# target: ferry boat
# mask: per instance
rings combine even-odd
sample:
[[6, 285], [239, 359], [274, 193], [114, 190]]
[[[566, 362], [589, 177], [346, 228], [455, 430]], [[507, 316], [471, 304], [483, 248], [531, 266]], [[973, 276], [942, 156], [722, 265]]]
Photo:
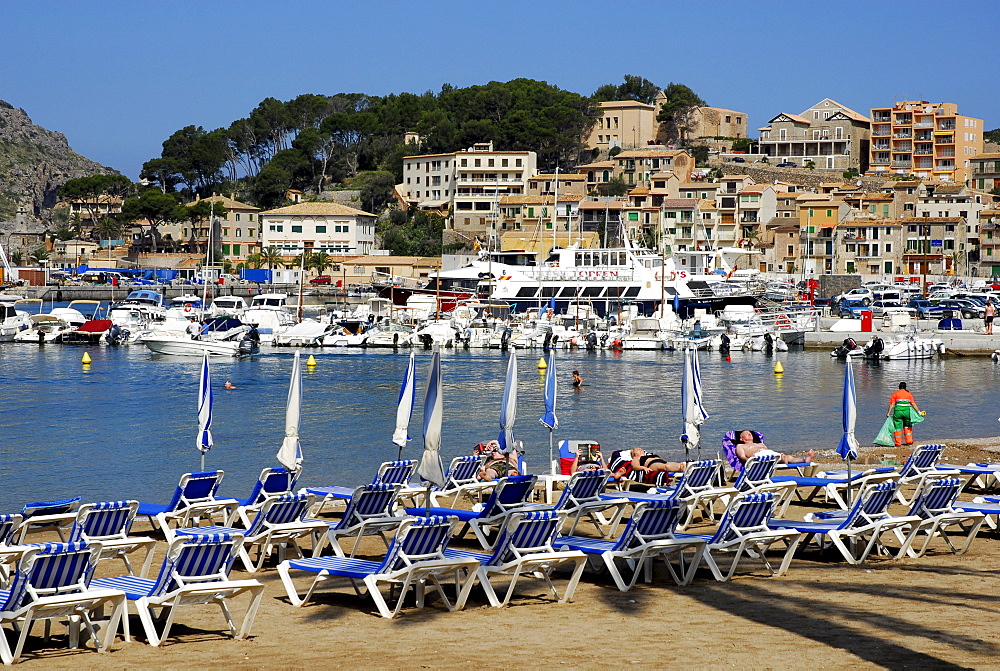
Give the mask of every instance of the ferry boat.
[[[528, 308], [548, 306], [559, 312], [580, 301], [590, 302], [599, 316], [612, 315], [622, 303], [639, 304], [644, 314], [651, 314], [664, 302], [673, 303], [683, 318], [697, 307], [713, 312], [734, 304], [754, 305], [766, 286], [757, 279], [756, 262], [751, 260], [760, 251], [737, 248], [680, 251], [665, 257], [654, 251], [628, 246], [621, 248], [554, 248], [540, 266], [533, 255], [525, 252], [492, 252], [464, 267], [434, 274], [422, 292], [441, 295], [475, 291], [481, 297], [508, 303], [514, 312], [525, 312]], [[442, 301], [442, 311], [448, 310]]]

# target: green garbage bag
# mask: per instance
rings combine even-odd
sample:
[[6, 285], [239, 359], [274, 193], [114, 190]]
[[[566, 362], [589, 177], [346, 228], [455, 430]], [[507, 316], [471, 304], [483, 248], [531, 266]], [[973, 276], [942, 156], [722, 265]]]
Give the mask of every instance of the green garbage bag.
[[896, 446], [893, 437], [893, 420], [891, 416], [887, 417], [881, 428], [873, 442], [876, 445], [891, 447]]
[[[876, 445], [891, 447], [895, 446], [893, 435], [893, 420], [890, 415], [885, 421], [873, 442]], [[911, 406], [909, 406], [911, 424], [916, 424], [925, 420], [925, 417], [918, 412]]]

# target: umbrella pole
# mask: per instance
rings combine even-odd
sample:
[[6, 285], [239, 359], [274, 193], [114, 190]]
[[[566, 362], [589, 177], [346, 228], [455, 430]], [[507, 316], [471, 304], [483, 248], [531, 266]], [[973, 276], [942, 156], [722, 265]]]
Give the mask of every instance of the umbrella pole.
[[848, 509], [850, 509], [851, 503], [852, 477], [851, 459], [848, 455], [847, 462], [847, 476], [848, 480], [847, 484], [846, 501]]
[[402, 460], [402, 455], [403, 447], [399, 445], [397, 460]]
[[200, 469], [203, 473], [205, 470], [205, 453], [201, 451], [200, 464]]
[[428, 516], [430, 515], [429, 510], [430, 508], [432, 483], [429, 481], [427, 481], [427, 485], [425, 493], [425, 515]]
[[549, 447], [550, 465], [550, 469], [553, 476], [557, 473], [555, 465], [553, 449], [553, 429], [550, 428], [549, 433]]

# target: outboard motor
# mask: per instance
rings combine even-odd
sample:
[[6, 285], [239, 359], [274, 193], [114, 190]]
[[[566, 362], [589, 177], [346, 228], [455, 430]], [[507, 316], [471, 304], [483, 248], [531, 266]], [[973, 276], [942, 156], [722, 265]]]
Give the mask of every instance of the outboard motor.
[[602, 348], [606, 348], [609, 337], [609, 333], [606, 333], [601, 336], [600, 340], [601, 346]]
[[513, 331], [510, 327], [506, 327], [503, 331], [501, 338], [501, 350], [505, 352], [508, 348], [510, 339], [511, 339]]
[[587, 334], [586, 339], [586, 347], [587, 351], [595, 351], [597, 344], [597, 336], [595, 332], [592, 331]]
[[543, 341], [543, 351], [548, 351], [553, 337], [551, 332], [546, 332]]
[[877, 359], [885, 347], [884, 342], [879, 336], [875, 336], [869, 344], [864, 348], [864, 356], [867, 358]]
[[252, 355], [258, 351], [258, 341], [251, 336], [252, 330], [247, 332], [239, 342], [238, 350], [239, 356], [244, 357]]
[[260, 335], [255, 325], [251, 325], [250, 328], [245, 335], [243, 339], [248, 339], [252, 342], [255, 347], [259, 345], [260, 341]]
[[842, 345], [838, 346], [830, 355], [840, 358], [846, 358], [850, 352], [858, 349], [858, 346], [856, 342], [853, 338], [848, 337], [843, 341]]
[[764, 343], [764, 349], [765, 353], [770, 354], [773, 352], [774, 345], [774, 341], [773, 336], [769, 333], [765, 333], [763, 337]]
[[420, 337], [424, 347], [424, 349], [428, 350], [432, 349], [433, 343], [433, 337], [429, 334], [424, 333]]
[[106, 337], [107, 343], [112, 346], [119, 346], [127, 342], [129, 335], [128, 331], [115, 324], [109, 330]]
[[731, 340], [727, 334], [723, 333], [720, 337], [721, 342], [720, 345], [720, 354], [725, 357], [730, 355], [731, 345]]

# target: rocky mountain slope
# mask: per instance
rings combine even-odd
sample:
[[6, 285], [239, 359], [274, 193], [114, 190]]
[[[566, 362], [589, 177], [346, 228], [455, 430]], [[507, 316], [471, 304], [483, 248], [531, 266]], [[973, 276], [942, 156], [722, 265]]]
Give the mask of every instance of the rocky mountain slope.
[[44, 218], [55, 203], [57, 189], [69, 179], [100, 173], [117, 173], [112, 169], [101, 165], [73, 152], [64, 135], [36, 126], [25, 112], [0, 99], [0, 221], [12, 219], [19, 205], [27, 206], [30, 215]]

